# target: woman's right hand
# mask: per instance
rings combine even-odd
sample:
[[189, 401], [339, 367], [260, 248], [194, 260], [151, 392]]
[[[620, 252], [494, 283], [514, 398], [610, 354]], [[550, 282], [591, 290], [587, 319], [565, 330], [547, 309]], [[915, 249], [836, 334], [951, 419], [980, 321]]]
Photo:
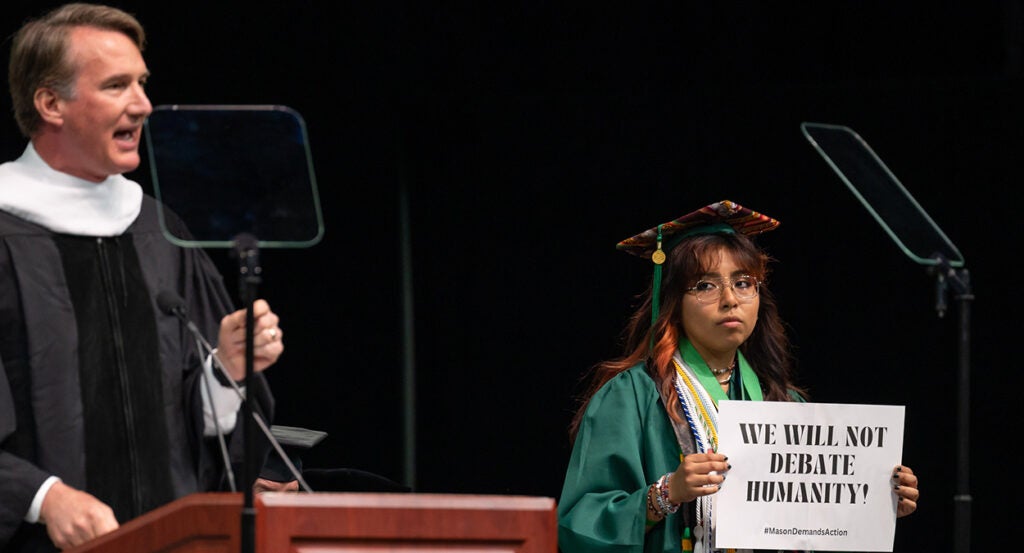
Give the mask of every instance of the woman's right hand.
[[713, 452], [689, 454], [685, 456], [672, 476], [669, 488], [669, 500], [674, 503], [688, 503], [699, 497], [716, 493], [725, 479], [725, 475], [732, 466], [727, 463], [728, 457], [722, 454]]

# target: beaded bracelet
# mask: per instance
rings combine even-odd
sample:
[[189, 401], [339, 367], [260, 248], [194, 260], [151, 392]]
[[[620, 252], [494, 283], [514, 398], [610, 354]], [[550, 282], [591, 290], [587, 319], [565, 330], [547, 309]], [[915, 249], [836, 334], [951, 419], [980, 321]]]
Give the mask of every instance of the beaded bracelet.
[[670, 482], [672, 474], [671, 473], [667, 473], [660, 478], [657, 483], [659, 492], [655, 498], [661, 512], [665, 514], [671, 514], [677, 512], [681, 504], [671, 502], [669, 495]]
[[665, 515], [655, 503], [655, 496], [657, 493], [656, 488], [656, 484], [653, 484], [648, 487], [646, 497], [648, 511], [654, 515], [654, 519], [647, 518], [648, 526], [652, 526], [663, 520]]

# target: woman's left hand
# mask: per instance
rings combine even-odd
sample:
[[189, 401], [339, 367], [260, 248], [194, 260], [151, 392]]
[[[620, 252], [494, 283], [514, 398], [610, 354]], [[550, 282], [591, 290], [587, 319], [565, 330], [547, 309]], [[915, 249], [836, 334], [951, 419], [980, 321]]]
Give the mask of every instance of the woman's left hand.
[[902, 465], [896, 467], [893, 474], [894, 492], [898, 496], [897, 509], [897, 517], [907, 516], [916, 510], [920, 494], [918, 487], [918, 479], [910, 468]]

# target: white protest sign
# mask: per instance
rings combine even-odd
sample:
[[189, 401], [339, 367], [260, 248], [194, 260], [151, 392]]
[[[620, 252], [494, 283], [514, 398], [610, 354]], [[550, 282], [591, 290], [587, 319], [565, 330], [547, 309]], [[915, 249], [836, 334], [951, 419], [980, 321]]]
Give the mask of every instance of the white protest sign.
[[831, 551], [893, 551], [896, 507], [892, 476], [894, 468], [901, 463], [904, 427], [904, 406], [888, 406], [782, 402], [723, 401], [719, 403], [718, 424], [719, 452], [727, 455], [731, 468], [720, 491], [714, 495], [715, 547]]

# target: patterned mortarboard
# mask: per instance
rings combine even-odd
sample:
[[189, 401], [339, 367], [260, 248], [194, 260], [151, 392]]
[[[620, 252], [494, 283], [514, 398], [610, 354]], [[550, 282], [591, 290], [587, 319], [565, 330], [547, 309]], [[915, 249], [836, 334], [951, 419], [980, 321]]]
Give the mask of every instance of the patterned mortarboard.
[[[781, 222], [728, 200], [724, 200], [711, 204], [659, 226], [664, 250], [670, 250], [674, 242], [686, 236], [697, 234], [707, 234], [723, 231], [728, 232], [730, 227], [733, 231], [748, 235], [755, 235], [775, 229]], [[649, 260], [658, 248], [659, 227], [655, 227], [619, 242], [615, 248]]]

